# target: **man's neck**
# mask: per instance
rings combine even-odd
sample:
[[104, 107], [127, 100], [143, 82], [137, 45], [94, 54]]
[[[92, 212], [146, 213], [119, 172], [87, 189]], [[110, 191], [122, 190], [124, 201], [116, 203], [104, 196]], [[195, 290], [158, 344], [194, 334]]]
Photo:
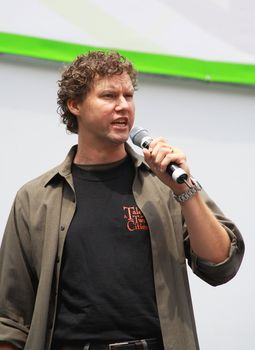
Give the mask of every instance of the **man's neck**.
[[115, 162], [120, 160], [124, 158], [127, 155], [124, 144], [114, 147], [110, 150], [111, 149], [99, 149], [92, 147], [82, 147], [82, 146], [78, 144], [77, 151], [74, 159], [74, 163], [77, 164], [84, 164], [88, 165], [99, 164], [107, 164]]

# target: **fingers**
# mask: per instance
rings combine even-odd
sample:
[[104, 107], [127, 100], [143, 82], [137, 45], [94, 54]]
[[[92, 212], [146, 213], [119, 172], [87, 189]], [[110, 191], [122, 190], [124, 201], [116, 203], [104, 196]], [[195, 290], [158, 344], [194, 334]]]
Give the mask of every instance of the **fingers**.
[[184, 154], [179, 150], [176, 148], [168, 144], [165, 139], [161, 138], [157, 138], [152, 141], [150, 145], [149, 150], [144, 152], [145, 158], [145, 160], [149, 162], [152, 167], [156, 170], [161, 172], [165, 172], [167, 167], [170, 163], [175, 163], [179, 165], [180, 165], [185, 162], [186, 162], [186, 158]]
[[173, 150], [173, 148], [167, 145], [161, 145], [159, 144], [154, 147], [150, 153], [151, 160], [153, 161], [154, 165], [158, 170], [159, 171], [163, 172], [167, 166], [169, 164], [172, 162]]

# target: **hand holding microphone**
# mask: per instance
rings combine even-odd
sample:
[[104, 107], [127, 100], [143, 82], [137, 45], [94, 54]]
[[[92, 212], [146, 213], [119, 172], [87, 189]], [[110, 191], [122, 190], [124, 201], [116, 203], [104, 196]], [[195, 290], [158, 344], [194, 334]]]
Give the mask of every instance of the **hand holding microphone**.
[[[178, 165], [180, 161], [180, 155], [182, 155], [182, 163], [186, 160], [184, 155], [179, 152], [174, 152], [174, 149], [166, 143], [164, 139], [160, 138], [153, 140], [149, 135], [147, 130], [140, 127], [134, 127], [130, 133], [130, 137], [133, 143], [143, 149], [149, 150], [153, 146], [150, 154], [146, 151], [144, 152], [145, 158], [149, 165], [153, 165], [155, 171], [159, 177], [161, 177], [164, 182], [169, 182], [169, 174], [176, 183], [181, 184], [185, 183], [190, 188], [190, 184], [187, 182], [188, 176], [187, 172], [174, 162], [178, 160]], [[168, 177], [163, 174], [161, 173], [167, 173]]]

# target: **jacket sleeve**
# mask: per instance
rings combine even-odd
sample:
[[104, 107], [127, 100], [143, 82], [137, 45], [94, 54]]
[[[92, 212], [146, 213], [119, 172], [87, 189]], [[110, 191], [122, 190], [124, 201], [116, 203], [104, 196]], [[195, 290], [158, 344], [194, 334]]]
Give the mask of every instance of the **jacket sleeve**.
[[234, 277], [239, 269], [243, 258], [245, 247], [243, 239], [241, 234], [236, 226], [232, 221], [225, 217], [221, 210], [217, 206], [208, 196], [203, 190], [202, 195], [207, 205], [211, 209], [215, 216], [228, 233], [231, 241], [231, 244], [228, 258], [224, 261], [220, 263], [216, 264], [210, 262], [202, 259], [193, 252], [191, 248], [189, 239], [185, 224], [184, 225], [184, 244], [185, 252], [188, 262], [192, 269], [194, 273], [198, 276], [203, 280], [211, 285], [215, 286], [226, 283]]
[[17, 196], [11, 210], [7, 223], [2, 242], [0, 252], [0, 342], [6, 342], [14, 345], [19, 348], [23, 348], [25, 344], [31, 321], [36, 290], [36, 279], [32, 267], [31, 246], [29, 232], [26, 217], [27, 217], [25, 207]]

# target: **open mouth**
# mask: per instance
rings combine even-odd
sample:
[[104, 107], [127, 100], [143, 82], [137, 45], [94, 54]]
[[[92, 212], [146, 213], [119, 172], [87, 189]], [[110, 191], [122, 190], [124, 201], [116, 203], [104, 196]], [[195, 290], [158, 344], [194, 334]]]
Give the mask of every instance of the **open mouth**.
[[112, 125], [123, 127], [127, 126], [127, 120], [117, 120], [113, 122], [112, 121]]

